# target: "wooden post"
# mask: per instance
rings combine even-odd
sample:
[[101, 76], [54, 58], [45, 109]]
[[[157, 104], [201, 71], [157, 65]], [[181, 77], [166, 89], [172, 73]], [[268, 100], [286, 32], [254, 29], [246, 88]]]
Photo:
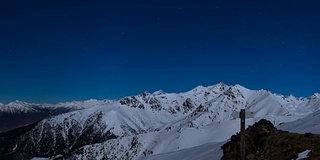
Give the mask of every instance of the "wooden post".
[[246, 155], [245, 152], [245, 119], [248, 118], [254, 118], [254, 112], [245, 112], [245, 109], [241, 109], [240, 112], [235, 111], [230, 115], [234, 118], [240, 118], [240, 137], [241, 135], [240, 144], [240, 154], [241, 160], [245, 160], [246, 157], [244, 156]]
[[240, 121], [241, 125], [240, 123], [241, 129], [240, 133], [241, 135], [240, 146], [240, 150], [241, 160], [245, 160], [245, 109], [241, 109], [240, 114], [240, 119], [241, 123]]

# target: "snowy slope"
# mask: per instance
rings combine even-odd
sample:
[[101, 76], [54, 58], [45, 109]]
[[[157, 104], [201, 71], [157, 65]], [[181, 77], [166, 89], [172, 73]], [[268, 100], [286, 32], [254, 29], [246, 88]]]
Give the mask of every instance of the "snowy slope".
[[89, 108], [60, 115], [41, 121], [30, 130], [18, 136], [16, 145], [14, 143], [13, 153], [22, 153], [34, 156], [42, 156], [47, 157], [62, 154], [67, 156], [64, 158], [79, 159], [90, 159], [94, 157], [98, 159], [106, 158], [113, 159], [137, 159], [158, 154], [168, 153], [174, 151], [178, 154], [183, 153], [182, 149], [187, 149], [193, 147], [200, 147], [208, 143], [214, 148], [216, 143], [225, 141], [233, 134], [239, 131], [239, 120], [231, 116], [232, 112], [245, 108], [249, 111], [255, 112], [255, 118], [247, 120], [247, 125], [250, 125], [262, 118], [269, 119], [276, 125], [305, 117], [319, 109], [319, 96], [316, 94], [308, 98], [296, 98], [292, 96], [285, 96], [274, 94], [265, 90], [250, 90], [239, 85], [231, 86], [221, 83], [207, 87], [199, 86], [187, 92], [181, 93], [166, 93], [159, 91], [152, 93], [144, 92], [139, 95], [126, 97], [111, 104], [102, 104]]
[[300, 133], [306, 133], [308, 132], [316, 134], [320, 134], [320, 111], [317, 111], [305, 117], [292, 122], [284, 123], [278, 126], [277, 128], [283, 130], [291, 132]]
[[[201, 159], [205, 160], [212, 159], [220, 159], [223, 154], [221, 148], [225, 142], [212, 142], [208, 144], [199, 145], [195, 147], [185, 149], [156, 155], [141, 159], [146, 160], [157, 160], [166, 159], [170, 160], [183, 159], [191, 159], [189, 160]], [[294, 121], [281, 124], [277, 126], [277, 128], [283, 130], [291, 132], [300, 133], [302, 134], [307, 133], [320, 134], [320, 110], [315, 112], [302, 118]], [[200, 135], [207, 138], [208, 142], [215, 141], [216, 135], [212, 130], [216, 130], [221, 131], [219, 135], [222, 133], [231, 134], [227, 132], [232, 132], [232, 129], [226, 129], [227, 127], [222, 128], [217, 126], [211, 127], [211, 131], [206, 132], [212, 136], [206, 136]], [[228, 126], [231, 128], [237, 128], [239, 131], [239, 123], [234, 123], [235, 121], [231, 120], [226, 124], [222, 124], [222, 126]], [[306, 155], [311, 151], [307, 150], [298, 155], [298, 159], [301, 159], [307, 157]], [[252, 125], [253, 121], [257, 121], [257, 119], [247, 119], [246, 122], [247, 124]], [[291, 121], [290, 117], [286, 117], [288, 119], [284, 121]], [[194, 137], [195, 134], [188, 136], [190, 137]], [[231, 126], [235, 124], [237, 126]], [[219, 138], [224, 139], [223, 137]], [[197, 139], [193, 138], [192, 140]], [[297, 119], [297, 117], [293, 118]], [[191, 134], [193, 133], [188, 133]]]
[[153, 156], [145, 158], [142, 158], [142, 160], [182, 160], [180, 159], [187, 160], [210, 160], [208, 159], [216, 160], [220, 159], [222, 157], [223, 153], [221, 149], [221, 147], [224, 143], [225, 142], [221, 142], [219, 143], [209, 143], [186, 149], [183, 149], [175, 152], [171, 152], [164, 154], [160, 154]]

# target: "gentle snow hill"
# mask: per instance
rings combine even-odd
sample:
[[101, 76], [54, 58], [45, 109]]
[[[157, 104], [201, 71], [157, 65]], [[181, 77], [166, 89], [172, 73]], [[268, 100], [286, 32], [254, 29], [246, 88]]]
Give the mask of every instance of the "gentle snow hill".
[[174, 152], [164, 153], [166, 154], [160, 154], [153, 156], [145, 158], [140, 159], [143, 160], [189, 160], [210, 160], [210, 159], [214, 160], [218, 160], [222, 157], [223, 153], [221, 147], [225, 142], [222, 142], [218, 143], [209, 143], [190, 148], [186, 149], [179, 150]]
[[320, 134], [320, 110], [319, 110], [305, 117], [292, 122], [284, 123], [276, 127], [279, 129], [291, 132], [300, 133], [307, 133]]
[[206, 87], [199, 86], [187, 92], [179, 93], [166, 93], [162, 91], [158, 91], [153, 93], [144, 92], [136, 96], [129, 96], [121, 99], [110, 104], [101, 104], [86, 109], [70, 112], [46, 119], [39, 122], [35, 126], [13, 138], [10, 142], [16, 142], [5, 147], [11, 151], [7, 153], [0, 149], [0, 154], [10, 157], [16, 155], [28, 155], [31, 157], [47, 157], [59, 155], [69, 155], [64, 158], [77, 159], [101, 159], [105, 158], [110, 159], [138, 159], [154, 155], [172, 152], [176, 153], [183, 149], [187, 149], [193, 147], [200, 147], [208, 143], [212, 144], [214, 149], [214, 144], [228, 140], [230, 136], [239, 131], [239, 120], [231, 116], [234, 111], [238, 111], [243, 108], [251, 112], [255, 112], [255, 117], [247, 120], [247, 125], [251, 125], [262, 118], [270, 120], [275, 125], [296, 120], [307, 116], [319, 110], [320, 97], [316, 94], [308, 98], [296, 98], [292, 96], [277, 95], [265, 90], [250, 90], [239, 85], [229, 86], [223, 83], [220, 83], [215, 85]]

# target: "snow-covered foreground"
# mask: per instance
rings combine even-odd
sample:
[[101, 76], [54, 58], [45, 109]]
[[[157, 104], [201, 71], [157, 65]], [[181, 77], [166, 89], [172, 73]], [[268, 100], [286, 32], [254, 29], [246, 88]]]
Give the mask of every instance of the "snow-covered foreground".
[[162, 154], [160, 154], [153, 156], [145, 158], [140, 159], [142, 160], [188, 160], [207, 160], [212, 159], [217, 160], [221, 158], [223, 154], [221, 147], [224, 143], [225, 142], [216, 143], [212, 142], [214, 143], [209, 143], [201, 145], [194, 147], [189, 148], [180, 150], [173, 152]]
[[[202, 140], [197, 141], [197, 138], [193, 138], [200, 133], [204, 133], [209, 134], [205, 136], [201, 135], [202, 138], [206, 137], [208, 142], [212, 142], [210, 143], [204, 144], [189, 148], [167, 153], [160, 154], [145, 158], [142, 158], [142, 160], [164, 160], [162, 159], [171, 160], [183, 159], [186, 160], [197, 160], [220, 159], [223, 155], [221, 147], [224, 143], [228, 141], [227, 139], [233, 134], [239, 131], [240, 126], [239, 119], [224, 122], [217, 125], [206, 126], [207, 130], [203, 128], [197, 131], [201, 131], [195, 134], [192, 131], [188, 133], [191, 140], [196, 142], [195, 144], [205, 142]], [[298, 133], [309, 133], [320, 134], [320, 110], [302, 118], [298, 116], [294, 117], [282, 117], [278, 118], [281, 122], [287, 122], [277, 126], [275, 126], [279, 129], [286, 131]], [[247, 127], [257, 121], [261, 118], [255, 119], [246, 119], [246, 126]], [[298, 159], [302, 159], [308, 157], [306, 156], [310, 151], [310, 149], [299, 154]], [[222, 142], [217, 142], [220, 140], [226, 140]]]
[[[253, 124], [263, 118], [271, 121], [274, 125], [283, 127], [293, 121], [303, 118], [309, 121], [314, 121], [308, 118], [319, 109], [320, 99], [319, 94], [315, 94], [308, 98], [297, 98], [293, 96], [285, 96], [274, 94], [265, 90], [250, 90], [239, 85], [229, 86], [219, 82], [219, 84], [207, 87], [199, 86], [190, 91], [182, 93], [166, 93], [159, 91], [151, 94], [146, 92], [136, 96], [126, 97], [111, 104], [103, 105], [97, 105], [93, 107], [56, 116], [42, 121], [29, 131], [19, 136], [13, 152], [17, 151], [35, 155], [42, 155], [46, 157], [57, 155], [69, 155], [64, 158], [77, 159], [139, 159], [147, 157], [160, 159], [164, 158], [175, 157], [194, 159], [204, 159], [213, 152], [217, 157], [221, 156], [220, 146], [241, 128], [239, 120], [230, 115], [234, 112], [244, 108], [248, 111], [255, 113], [255, 117], [246, 121], [247, 126]], [[295, 124], [287, 128], [290, 132]], [[312, 116], [317, 118], [318, 114]]]

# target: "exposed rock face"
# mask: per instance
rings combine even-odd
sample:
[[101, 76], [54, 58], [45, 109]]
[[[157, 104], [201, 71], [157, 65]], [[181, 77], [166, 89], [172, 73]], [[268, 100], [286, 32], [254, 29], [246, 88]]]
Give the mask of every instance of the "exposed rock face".
[[16, 137], [17, 137], [31, 130], [33, 130], [31, 129], [39, 123], [37, 122], [35, 122], [35, 123], [9, 131], [8, 132], [0, 133], [0, 145], [1, 143], [0, 149], [1, 155], [1, 159], [32, 159], [30, 158], [34, 157], [27, 153], [20, 153], [19, 151], [14, 155], [10, 155], [11, 152], [12, 154], [12, 147], [13, 149], [16, 145], [17, 141]]
[[[59, 125], [52, 125], [45, 121], [37, 122], [33, 124], [20, 128], [13, 130], [8, 132], [0, 133], [0, 148], [1, 158], [8, 159], [30, 159], [34, 156], [44, 156], [48, 157], [60, 154], [65, 155], [87, 144], [99, 143], [107, 140], [116, 138], [118, 137], [109, 131], [109, 130], [103, 133], [103, 129], [107, 129], [107, 125], [101, 121], [102, 113], [99, 113], [94, 116], [88, 118], [83, 126], [75, 121], [71, 121], [64, 120], [64, 124], [73, 127], [68, 128], [64, 128]], [[13, 151], [10, 151], [9, 148], [13, 148]], [[42, 127], [34, 127], [38, 125]], [[68, 135], [65, 134], [67, 131]], [[9, 150], [8, 152], [5, 150]]]
[[[306, 150], [312, 150], [309, 154], [307, 159], [320, 159], [320, 148], [319, 144], [320, 140], [320, 135], [316, 135], [309, 133], [303, 134], [291, 133], [284, 131], [278, 130], [274, 127], [272, 123], [266, 120], [262, 119], [254, 125], [249, 127], [245, 132], [245, 141], [246, 159], [251, 160], [289, 160], [298, 158], [298, 154]], [[221, 159], [224, 160], [240, 160], [240, 134], [238, 133], [232, 136], [230, 141], [223, 145], [222, 147], [224, 155]]]

